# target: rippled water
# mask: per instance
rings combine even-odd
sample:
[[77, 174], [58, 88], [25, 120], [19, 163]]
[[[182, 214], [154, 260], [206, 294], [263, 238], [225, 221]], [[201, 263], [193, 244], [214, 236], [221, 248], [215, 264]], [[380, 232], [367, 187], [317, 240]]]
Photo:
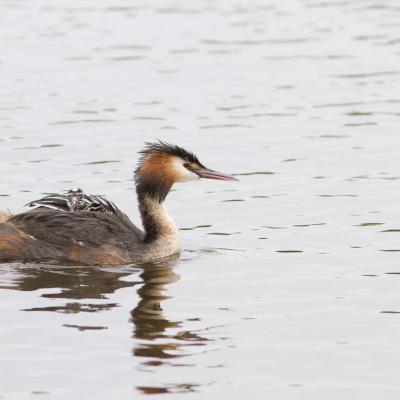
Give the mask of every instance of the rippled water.
[[184, 249], [180, 259], [141, 266], [77, 268], [46, 265], [8, 264], [0, 265], [0, 399], [131, 399], [161, 394], [163, 398], [300, 399], [397, 399], [400, 392], [397, 370], [400, 360], [400, 301], [399, 122], [400, 4], [393, 0], [312, 1], [151, 1], [3, 1], [0, 5], [0, 169], [0, 209], [19, 212], [25, 203], [45, 193], [79, 186], [89, 193], [104, 194], [138, 221], [132, 175], [142, 142], [157, 138], [191, 148], [208, 167], [235, 173], [240, 182], [205, 181], [178, 186], [168, 199], [168, 207], [181, 231]]

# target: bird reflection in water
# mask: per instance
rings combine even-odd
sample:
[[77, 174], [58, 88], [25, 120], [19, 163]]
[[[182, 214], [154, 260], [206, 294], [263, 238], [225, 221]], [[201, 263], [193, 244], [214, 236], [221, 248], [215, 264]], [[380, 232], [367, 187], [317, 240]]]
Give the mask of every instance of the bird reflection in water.
[[151, 263], [143, 265], [143, 272], [139, 275], [143, 280], [143, 286], [138, 289], [140, 300], [137, 306], [133, 309], [131, 313], [134, 326], [134, 337], [139, 340], [139, 345], [134, 348], [133, 353], [136, 356], [150, 358], [144, 365], [150, 366], [155, 366], [164, 364], [166, 359], [172, 359], [181, 357], [185, 355], [183, 348], [187, 346], [200, 345], [204, 345], [207, 339], [198, 335], [197, 333], [181, 329], [182, 321], [172, 321], [165, 317], [161, 304], [165, 300], [170, 298], [167, 293], [167, 286], [181, 278], [173, 270], [173, 259], [166, 263]]
[[[22, 311], [37, 311], [66, 313], [96, 312], [110, 310], [121, 305], [110, 300], [111, 295], [120, 289], [138, 286], [139, 302], [131, 312], [130, 320], [133, 324], [133, 336], [136, 340], [132, 353], [136, 357], [144, 357], [139, 368], [150, 368], [166, 364], [171, 365], [173, 359], [190, 355], [186, 350], [188, 346], [202, 346], [210, 339], [205, 338], [193, 331], [182, 329], [184, 322], [170, 320], [163, 310], [162, 303], [171, 297], [168, 293], [168, 286], [179, 280], [180, 276], [173, 270], [177, 257], [175, 256], [162, 262], [148, 263], [141, 265], [113, 267], [87, 267], [17, 264], [11, 265], [0, 271], [0, 289], [9, 289], [25, 291], [38, 291], [46, 289], [45, 293], [40, 293], [40, 297], [52, 299], [66, 299], [70, 300], [63, 304], [26, 308]], [[82, 331], [109, 328], [104, 326], [63, 324], [64, 326]], [[138, 389], [144, 392], [152, 389], [143, 387]], [[193, 388], [186, 387], [182, 390], [189, 391]], [[131, 279], [137, 277], [141, 279]]]
[[[46, 293], [41, 293], [40, 297], [52, 299], [66, 299], [71, 300], [63, 304], [39, 307], [27, 308], [21, 311], [46, 311], [70, 314], [84, 312], [92, 312], [108, 310], [118, 307], [118, 303], [110, 302], [108, 296], [120, 289], [133, 286], [139, 282], [126, 281], [121, 279], [132, 274], [132, 272], [137, 271], [137, 267], [119, 267], [113, 268], [91, 267], [56, 266], [23, 264], [13, 266], [11, 274], [0, 274], [9, 279], [0, 279], [0, 289], [9, 289], [25, 291], [40, 291], [47, 288]], [[76, 328], [80, 330], [107, 329], [107, 327], [63, 324], [64, 326]]]
[[[6, 289], [26, 291], [38, 291], [38, 296], [49, 299], [50, 305], [26, 308], [22, 311], [39, 312], [51, 312], [71, 314], [90, 312], [91, 313], [108, 311], [123, 305], [113, 301], [113, 294], [119, 290], [137, 286], [139, 301], [127, 317], [133, 324], [132, 334], [133, 340], [132, 355], [138, 360], [138, 369], [147, 371], [164, 365], [177, 367], [191, 365], [180, 360], [191, 355], [190, 346], [204, 346], [209, 339], [201, 336], [196, 331], [184, 329], [184, 326], [190, 322], [170, 320], [164, 310], [163, 302], [171, 297], [168, 293], [169, 285], [179, 280], [179, 276], [174, 270], [177, 257], [161, 262], [129, 266], [95, 267], [58, 266], [19, 264], [3, 264], [0, 268], [0, 289]], [[172, 384], [162, 383], [156, 386], [136, 386], [136, 390], [145, 394], [168, 393], [184, 393], [198, 391], [198, 385], [191, 382], [180, 382]], [[106, 330], [108, 326], [77, 324], [68, 323], [63, 326], [81, 331]], [[58, 299], [59, 304], [54, 304], [54, 299]]]
[[[131, 312], [131, 320], [134, 326], [133, 336], [137, 339], [137, 344], [133, 350], [133, 356], [145, 358], [141, 365], [141, 369], [146, 370], [165, 365], [178, 367], [189, 365], [175, 360], [191, 354], [185, 349], [189, 346], [203, 346], [209, 339], [203, 337], [192, 331], [182, 329], [183, 321], [171, 321], [165, 316], [161, 303], [172, 297], [167, 294], [169, 285], [179, 280], [180, 276], [174, 272], [173, 267], [177, 257], [166, 262], [150, 263], [143, 265], [143, 270], [140, 275], [144, 283], [138, 290], [140, 300], [135, 308]], [[178, 393], [196, 392], [199, 385], [185, 382], [174, 384], [155, 386], [137, 386], [136, 389], [142, 393], [147, 394]]]

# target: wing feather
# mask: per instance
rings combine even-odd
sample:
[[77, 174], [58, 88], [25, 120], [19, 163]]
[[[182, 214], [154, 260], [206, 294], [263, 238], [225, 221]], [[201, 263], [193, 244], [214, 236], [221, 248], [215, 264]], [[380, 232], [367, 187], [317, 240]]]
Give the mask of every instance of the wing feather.
[[52, 214], [49, 215], [51, 221], [61, 218], [64, 225], [66, 220], [62, 218], [62, 214], [66, 213], [71, 219], [77, 222], [77, 216], [71, 217], [73, 213], [78, 213], [83, 212], [89, 217], [91, 213], [96, 214], [111, 214], [114, 218], [117, 221], [140, 238], [143, 236], [143, 231], [134, 225], [127, 215], [120, 210], [114, 203], [99, 195], [91, 195], [84, 193], [80, 188], [67, 190], [65, 194], [50, 194], [40, 199], [32, 201], [26, 205], [30, 210], [20, 215], [25, 215], [24, 219], [28, 218], [30, 213], [34, 211], [58, 211], [57, 218]]

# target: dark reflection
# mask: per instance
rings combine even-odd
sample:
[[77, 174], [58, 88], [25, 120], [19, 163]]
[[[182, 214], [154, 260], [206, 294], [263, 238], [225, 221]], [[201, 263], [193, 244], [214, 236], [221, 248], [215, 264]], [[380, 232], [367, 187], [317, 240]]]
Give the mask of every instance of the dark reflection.
[[[132, 352], [135, 356], [159, 359], [175, 358], [184, 355], [177, 351], [183, 346], [202, 345], [207, 340], [196, 333], [182, 329], [182, 321], [173, 321], [166, 316], [162, 307], [162, 302], [170, 298], [168, 294], [168, 285], [179, 280], [180, 276], [173, 269], [177, 260], [177, 256], [160, 262], [131, 266], [97, 267], [53, 266], [49, 265], [15, 264], [2, 265], [0, 272], [0, 288], [27, 291], [47, 290], [39, 296], [51, 299], [71, 299], [64, 304], [53, 304], [43, 307], [27, 307], [22, 311], [41, 311], [65, 313], [96, 312], [110, 310], [120, 305], [109, 300], [109, 296], [120, 289], [138, 285], [139, 302], [131, 312], [131, 321], [133, 325], [133, 337], [137, 339], [139, 343]], [[137, 272], [137, 279], [128, 281], [122, 278], [135, 276]], [[87, 329], [100, 329], [100, 327], [87, 327]], [[90, 302], [91, 299], [104, 301]], [[157, 361], [148, 363], [155, 366]], [[75, 325], [64, 325], [70, 327]]]
[[140, 386], [136, 387], [141, 393], [146, 394], [154, 394], [177, 393], [181, 393], [196, 392], [196, 389], [200, 386], [196, 384], [179, 384], [175, 385], [170, 385], [162, 387]]
[[197, 345], [203, 345], [209, 340], [193, 332], [180, 329], [182, 325], [182, 321], [172, 321], [165, 316], [161, 304], [163, 301], [171, 297], [167, 295], [167, 285], [177, 281], [180, 277], [173, 270], [173, 262], [168, 263], [149, 264], [143, 265], [143, 271], [140, 276], [145, 284], [137, 291], [141, 299], [138, 304], [131, 312], [134, 329], [134, 337], [139, 339], [139, 343], [133, 350], [133, 355], [152, 359], [144, 362], [144, 365], [151, 366], [161, 365], [165, 363], [161, 360], [178, 358], [184, 356], [183, 347]]
[[[87, 267], [69, 267], [38, 265], [22, 265], [14, 269], [15, 276], [12, 276], [12, 281], [7, 286], [11, 289], [25, 291], [33, 291], [47, 289], [55, 289], [54, 292], [41, 294], [41, 297], [56, 299], [73, 299], [78, 300], [101, 299], [105, 300], [102, 304], [89, 302], [91, 301], [82, 302], [72, 301], [61, 305], [27, 308], [22, 311], [49, 311], [65, 313], [93, 312], [111, 309], [118, 306], [118, 303], [109, 302], [107, 296], [122, 288], [133, 286], [139, 282], [128, 282], [120, 279], [131, 274], [136, 269], [133, 267], [115, 268]], [[93, 327], [85, 327], [88, 329], [93, 329]]]
[[[0, 268], [0, 289], [11, 289], [25, 291], [36, 291], [46, 289], [46, 293], [41, 293], [40, 297], [52, 299], [66, 299], [71, 300], [64, 303], [39, 307], [28, 307], [20, 311], [53, 312], [71, 314], [86, 312], [90, 313], [114, 309], [120, 305], [109, 300], [109, 296], [120, 289], [133, 286], [142, 282], [135, 282], [123, 280], [124, 277], [129, 276], [140, 268], [136, 266], [110, 267], [82, 267], [39, 264], [2, 264]], [[76, 329], [80, 331], [109, 329], [107, 326], [64, 324], [64, 327]]]
[[[110, 295], [123, 288], [138, 286], [139, 302], [130, 313], [130, 320], [133, 326], [134, 347], [132, 351], [133, 356], [142, 358], [139, 369], [147, 370], [164, 365], [180, 367], [192, 364], [177, 362], [179, 358], [190, 355], [189, 346], [204, 346], [209, 339], [203, 337], [197, 332], [184, 329], [185, 321], [171, 320], [164, 311], [163, 302], [171, 297], [168, 292], [169, 285], [179, 280], [180, 276], [173, 270], [177, 259], [170, 259], [165, 261], [140, 265], [115, 267], [84, 267], [17, 264], [0, 265], [0, 289], [6, 289], [26, 291], [42, 291], [39, 297], [51, 299], [66, 299], [65, 303], [53, 304], [42, 307], [28, 307], [22, 310], [29, 312], [48, 312], [67, 313], [98, 312], [111, 310], [121, 305], [110, 300]], [[156, 387], [136, 386], [137, 390], [143, 393], [176, 393], [197, 391], [197, 384], [182, 381], [174, 385], [161, 385]], [[92, 331], [107, 330], [109, 326], [90, 326], [65, 323], [65, 327], [88, 332]], [[190, 318], [190, 321], [198, 321], [198, 318]]]
[[163, 337], [163, 332], [168, 328], [175, 328], [179, 326], [179, 322], [170, 321], [163, 315], [163, 311], [161, 306], [161, 302], [171, 297], [166, 294], [168, 284], [175, 282], [181, 277], [173, 272], [171, 264], [147, 264], [143, 266], [143, 271], [140, 275], [144, 284], [137, 292], [140, 296], [140, 300], [137, 306], [131, 311], [132, 321], [134, 324], [134, 336], [139, 339], [155, 339]]

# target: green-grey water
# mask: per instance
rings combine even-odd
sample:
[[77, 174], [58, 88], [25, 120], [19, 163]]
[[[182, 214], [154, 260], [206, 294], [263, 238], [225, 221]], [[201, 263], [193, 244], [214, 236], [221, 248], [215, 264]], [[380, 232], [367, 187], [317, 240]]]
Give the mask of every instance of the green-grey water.
[[0, 399], [119, 399], [155, 398], [176, 399], [397, 399], [400, 392], [397, 370], [400, 360], [400, 284], [399, 139], [400, 7], [396, 1], [350, 0], [236, 1], [75, 1], [19, 1], [0, 3], [0, 210], [19, 213], [27, 202], [46, 194], [78, 186], [89, 193], [105, 195], [139, 222], [132, 176], [142, 143], [158, 138], [191, 149], [207, 167], [235, 174], [239, 182], [203, 181], [177, 185], [167, 200], [167, 208], [181, 230], [183, 249], [180, 258], [147, 265], [80, 267], [12, 263], [0, 265]]

